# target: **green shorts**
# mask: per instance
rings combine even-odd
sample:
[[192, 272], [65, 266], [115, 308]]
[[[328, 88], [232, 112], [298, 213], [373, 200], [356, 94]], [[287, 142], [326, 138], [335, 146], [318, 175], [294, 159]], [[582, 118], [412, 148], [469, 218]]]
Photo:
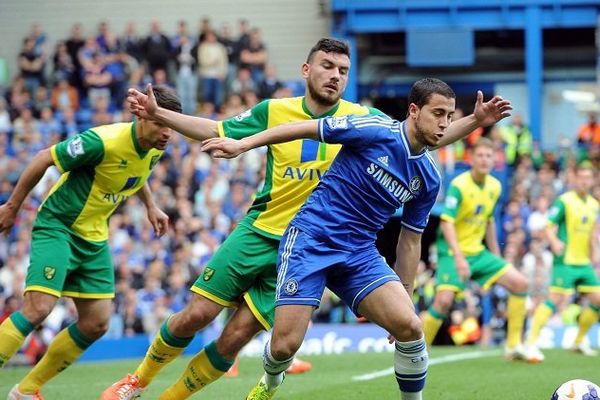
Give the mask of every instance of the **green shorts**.
[[95, 299], [105, 299], [114, 297], [114, 269], [110, 252], [108, 242], [95, 243], [87, 241], [65, 230], [40, 228], [34, 228], [32, 235], [30, 263], [27, 274], [25, 291], [34, 291], [46, 293], [58, 297], [64, 296], [76, 298]]
[[553, 292], [567, 294], [573, 294], [576, 290], [582, 293], [596, 292], [600, 291], [600, 283], [594, 269], [591, 265], [583, 266], [576, 266], [559, 263], [554, 263], [552, 271], [552, 277], [550, 291]]
[[[493, 254], [486, 249], [474, 256], [467, 256], [466, 259], [470, 266], [471, 275], [470, 280], [475, 281], [484, 289], [488, 288], [500, 278], [507, 270], [512, 265], [505, 260]], [[461, 292], [465, 290], [467, 286], [467, 282], [461, 281], [455, 266], [455, 261], [453, 256], [446, 253], [440, 255], [436, 275], [436, 290], [451, 290], [455, 292]]]
[[196, 281], [192, 287], [192, 291], [226, 307], [236, 307], [243, 298], [259, 322], [268, 330], [273, 326], [274, 314], [275, 291], [277, 278], [276, 266], [280, 241], [261, 235], [241, 223], [226, 239], [209, 262], [203, 273]]

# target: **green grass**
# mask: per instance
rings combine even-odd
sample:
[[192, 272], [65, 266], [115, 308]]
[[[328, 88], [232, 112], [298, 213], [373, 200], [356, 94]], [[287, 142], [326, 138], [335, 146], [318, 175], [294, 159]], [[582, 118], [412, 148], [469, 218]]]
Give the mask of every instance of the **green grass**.
[[[428, 400], [473, 399], [545, 400], [549, 398], [556, 386], [565, 381], [576, 378], [600, 382], [599, 358], [581, 356], [562, 350], [545, 351], [547, 359], [544, 363], [535, 365], [505, 362], [496, 350], [482, 358], [438, 364], [430, 367], [424, 398]], [[369, 353], [305, 357], [314, 364], [311, 373], [298, 376], [289, 376], [276, 398], [283, 400], [364, 400], [397, 400], [399, 396], [396, 382], [392, 374], [366, 381], [355, 381], [351, 377], [387, 369], [392, 366], [392, 353], [381, 354]], [[83, 363], [74, 365], [44, 387], [43, 394], [47, 400], [96, 400], [104, 388], [128, 372], [134, 369], [139, 360], [113, 362]], [[192, 398], [196, 399], [241, 400], [257, 381], [262, 371], [260, 359], [256, 358], [243, 358], [240, 365], [240, 375], [236, 378], [223, 378]], [[165, 368], [141, 399], [157, 399], [162, 390], [176, 379], [188, 360], [180, 359]], [[4, 399], [11, 386], [27, 373], [26, 368], [6, 368], [0, 371], [0, 399]], [[434, 348], [430, 355], [433, 360], [450, 355], [478, 351], [470, 348]]]

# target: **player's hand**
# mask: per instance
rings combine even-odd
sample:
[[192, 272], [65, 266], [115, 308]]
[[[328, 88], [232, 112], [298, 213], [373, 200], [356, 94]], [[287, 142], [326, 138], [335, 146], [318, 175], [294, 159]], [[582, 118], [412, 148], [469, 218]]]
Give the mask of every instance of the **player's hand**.
[[552, 240], [550, 244], [551, 251], [552, 251], [554, 255], [559, 256], [563, 253], [564, 249], [564, 244], [562, 241], [558, 240]]
[[148, 96], [134, 88], [129, 88], [127, 98], [128, 108], [131, 113], [141, 118], [152, 120], [158, 108], [158, 105], [152, 89], [152, 85], [148, 83], [147, 88]]
[[455, 256], [455, 263], [457, 272], [460, 278], [463, 282], [468, 280], [471, 274], [470, 270], [470, 266], [468, 262], [464, 257], [465, 256], [459, 255], [461, 256]]
[[389, 333], [387, 338], [390, 345], [391, 344], [395, 343], [395, 337], [390, 334]]
[[202, 144], [201, 150], [207, 152], [211, 152], [211, 156], [214, 158], [226, 158], [228, 159], [237, 157], [240, 154], [244, 152], [241, 142], [242, 141], [229, 138], [210, 138], [203, 141]]
[[157, 207], [153, 207], [148, 210], [148, 218], [150, 222], [153, 227], [155, 234], [159, 237], [163, 236], [167, 232], [169, 223], [169, 218], [166, 213], [165, 213]]
[[17, 214], [15, 210], [11, 207], [5, 204], [0, 207], [0, 233], [7, 234], [10, 230], [14, 224], [16, 219]]
[[492, 125], [501, 120], [511, 115], [509, 111], [513, 109], [510, 101], [504, 99], [500, 96], [495, 96], [490, 100], [484, 103], [483, 100], [483, 95], [482, 91], [478, 91], [475, 106], [473, 113], [474, 116], [480, 126], [485, 127]]

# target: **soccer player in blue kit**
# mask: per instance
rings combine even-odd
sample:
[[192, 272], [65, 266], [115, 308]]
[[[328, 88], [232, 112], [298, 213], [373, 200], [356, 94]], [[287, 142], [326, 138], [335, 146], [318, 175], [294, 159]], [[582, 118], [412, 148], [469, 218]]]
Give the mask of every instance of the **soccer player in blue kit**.
[[[426, 78], [416, 82], [410, 90], [408, 117], [402, 122], [375, 115], [334, 117], [282, 125], [238, 141], [227, 138], [214, 138], [203, 141], [203, 149], [216, 157], [232, 158], [247, 150], [264, 145], [306, 138], [328, 143], [342, 144], [342, 148], [328, 172], [289, 225], [282, 239], [279, 250], [275, 321], [271, 339], [266, 345], [263, 356], [264, 375], [246, 399], [267, 400], [272, 398], [283, 380], [284, 373], [302, 343], [314, 309], [318, 306], [326, 285], [354, 311], [387, 330], [395, 344], [395, 373], [403, 400], [421, 399], [427, 371], [428, 359], [421, 322], [415, 311], [411, 298], [420, 251], [420, 239], [439, 191], [441, 178], [429, 150], [447, 142], [443, 140], [444, 132], [450, 123], [455, 107], [455, 94], [447, 84], [437, 79]], [[391, 269], [377, 251], [375, 244], [376, 233], [400, 206], [404, 207], [401, 232], [398, 240], [395, 270]], [[510, 114], [510, 102], [498, 96], [483, 105], [483, 94], [479, 92], [472, 123], [487, 127]]]

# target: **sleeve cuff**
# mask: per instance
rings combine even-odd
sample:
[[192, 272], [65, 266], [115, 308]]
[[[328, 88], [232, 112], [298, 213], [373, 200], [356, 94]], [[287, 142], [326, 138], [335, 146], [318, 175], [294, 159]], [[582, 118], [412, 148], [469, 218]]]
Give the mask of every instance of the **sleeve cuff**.
[[321, 142], [325, 142], [324, 135], [324, 131], [323, 133], [324, 128], [324, 124], [325, 120], [324, 118], [318, 120], [318, 140]]
[[403, 221], [402, 220], [401, 225], [404, 227], [408, 229], [413, 232], [421, 234], [424, 230], [424, 227], [422, 228], [411, 225]]
[[56, 145], [52, 145], [50, 149], [51, 155], [55, 165], [61, 174], [65, 172], [65, 171], [60, 161], [56, 152]]
[[217, 128], [219, 137], [226, 137], [225, 132], [222, 121], [218, 121], [217, 124]]

